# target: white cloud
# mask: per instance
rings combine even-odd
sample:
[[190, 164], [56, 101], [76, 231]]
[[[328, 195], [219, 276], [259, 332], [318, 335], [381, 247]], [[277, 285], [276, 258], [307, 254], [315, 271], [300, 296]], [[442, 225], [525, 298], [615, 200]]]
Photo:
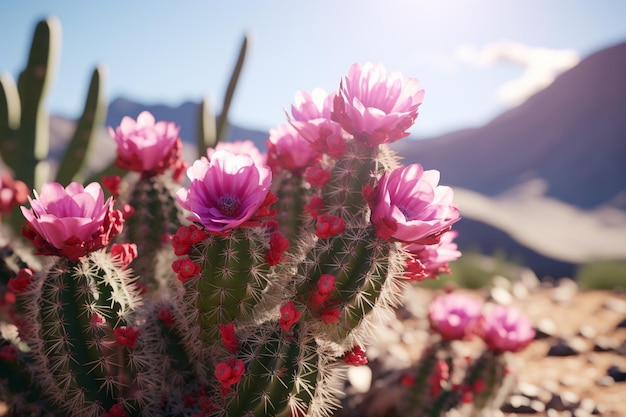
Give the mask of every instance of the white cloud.
[[533, 94], [550, 85], [559, 74], [575, 66], [580, 60], [578, 53], [571, 49], [553, 49], [529, 46], [524, 44], [506, 40], [502, 40], [478, 48], [474, 45], [464, 44], [458, 47], [455, 53], [455, 58], [460, 62], [472, 65], [478, 68], [487, 68], [502, 64], [510, 64], [525, 69], [520, 77], [510, 80], [503, 84], [497, 89], [496, 94], [499, 101], [509, 105], [517, 105]]

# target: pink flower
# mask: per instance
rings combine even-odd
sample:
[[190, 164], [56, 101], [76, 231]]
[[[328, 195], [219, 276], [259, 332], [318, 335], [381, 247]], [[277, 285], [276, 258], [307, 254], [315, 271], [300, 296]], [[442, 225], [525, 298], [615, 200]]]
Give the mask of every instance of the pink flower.
[[235, 330], [234, 323], [230, 322], [226, 324], [219, 324], [219, 329], [221, 337], [222, 342], [225, 347], [228, 351], [232, 353], [236, 353], [239, 343], [238, 337]]
[[133, 326], [121, 326], [114, 329], [114, 335], [118, 344], [121, 346], [126, 346], [130, 348], [135, 348], [139, 337], [140, 330]]
[[515, 308], [498, 305], [493, 305], [482, 313], [479, 323], [479, 334], [491, 350], [497, 353], [501, 353], [506, 351], [515, 352], [523, 350], [535, 337], [535, 333], [530, 319]]
[[126, 417], [127, 415], [123, 405], [119, 403], [116, 403], [111, 406], [109, 410], [104, 412], [101, 417]]
[[255, 164], [253, 158], [246, 154], [238, 155], [226, 150], [217, 150], [212, 154], [210, 159], [203, 158], [197, 161], [186, 171], [191, 182], [189, 188], [182, 188], [177, 193], [177, 199], [183, 208], [193, 213], [192, 220], [198, 221], [203, 224], [207, 231], [214, 232], [224, 232], [240, 226], [245, 226], [246, 222], [252, 220], [264, 203], [269, 191], [272, 175], [271, 170], [267, 166]]
[[7, 289], [13, 293], [21, 293], [27, 291], [32, 281], [34, 275], [34, 271], [30, 268], [21, 268], [18, 272], [16, 276], [9, 279], [7, 283]]
[[290, 171], [294, 175], [302, 175], [305, 169], [313, 164], [319, 156], [319, 153], [312, 148], [309, 144], [298, 132], [294, 127], [288, 124], [283, 124], [274, 129], [270, 129], [270, 134], [269, 138], [266, 142], [268, 149], [268, 164], [275, 173], [283, 169]]
[[295, 96], [295, 102], [291, 107], [292, 118], [289, 122], [311, 146], [315, 150], [321, 153], [326, 153], [334, 157], [338, 157], [342, 156], [346, 146], [343, 136], [344, 132], [340, 124], [331, 119], [331, 111], [335, 94], [328, 94], [321, 89], [316, 88], [310, 93], [303, 91], [298, 91]]
[[429, 310], [429, 318], [432, 329], [440, 334], [444, 340], [461, 340], [470, 337], [473, 333], [483, 305], [482, 301], [470, 296], [458, 293], [451, 293], [439, 296], [430, 303]]
[[449, 263], [455, 261], [462, 255], [458, 248], [457, 244], [453, 242], [454, 238], [458, 235], [458, 231], [452, 230], [442, 234], [439, 243], [431, 245], [409, 244], [406, 248], [410, 254], [410, 257], [406, 269], [405, 278], [415, 281], [419, 281], [428, 278], [435, 279], [441, 274], [446, 273], [450, 273]]
[[245, 154], [251, 156], [256, 165], [267, 165], [267, 155], [260, 151], [253, 141], [249, 140], [237, 140], [230, 142], [218, 142], [214, 148], [207, 148], [207, 157], [210, 159], [215, 152], [219, 150], [226, 150], [237, 155]]
[[122, 262], [123, 268], [126, 268], [133, 260], [137, 258], [138, 254], [136, 244], [132, 243], [126, 243], [120, 244], [116, 243], [111, 246], [111, 254], [114, 258], [118, 258]]
[[314, 164], [306, 168], [305, 173], [305, 179], [310, 185], [319, 187], [323, 187], [330, 180], [331, 174], [329, 170], [324, 169], [319, 161], [316, 161]]
[[165, 306], [163, 306], [158, 310], [157, 314], [157, 318], [167, 326], [172, 327], [175, 323], [173, 314], [169, 307]]
[[245, 371], [245, 366], [243, 361], [239, 359], [232, 358], [225, 361], [218, 363], [215, 368], [214, 374], [220, 383], [224, 388], [228, 388], [232, 385], [240, 381], [241, 378]]
[[345, 353], [343, 359], [345, 363], [349, 365], [356, 366], [364, 365], [368, 363], [368, 359], [367, 359], [365, 350], [359, 345], [355, 345], [351, 350]]
[[321, 239], [325, 239], [330, 238], [336, 235], [341, 234], [345, 231], [345, 224], [343, 219], [339, 217], [326, 214], [322, 214], [317, 217], [316, 229], [315, 233], [317, 237]]
[[139, 114], [136, 121], [129, 117], [123, 117], [120, 126], [115, 129], [109, 127], [109, 132], [118, 145], [116, 165], [121, 168], [141, 173], [145, 178], [161, 174], [171, 168], [175, 168], [182, 163], [182, 142], [178, 136], [179, 128], [174, 123], [162, 121], [156, 122], [154, 116], [150, 113], [146, 111]]
[[339, 92], [334, 99], [332, 115], [332, 119], [340, 123], [342, 127], [358, 141], [369, 147], [374, 147], [381, 144], [391, 143], [409, 135], [407, 131], [413, 124], [418, 115], [418, 108], [423, 99], [424, 91], [419, 89], [419, 83], [417, 79], [411, 78], [403, 78], [399, 72], [387, 72], [383, 65], [368, 63], [362, 66], [354, 64], [350, 67], [348, 75], [341, 80]]
[[43, 184], [40, 195], [35, 191], [35, 199], [29, 199], [31, 208], [21, 207], [22, 212], [27, 222], [23, 230], [24, 236], [33, 242], [38, 254], [47, 255], [62, 256], [72, 260], [76, 260], [85, 255], [108, 245], [112, 238], [122, 230], [123, 216], [121, 211], [113, 209], [113, 201], [110, 197], [105, 203], [103, 191], [99, 184], [94, 182], [85, 187], [75, 181], [64, 188], [61, 184], [53, 182]]
[[10, 212], [14, 206], [25, 203], [27, 200], [29, 192], [25, 183], [21, 181], [13, 179], [9, 172], [3, 172], [0, 177], [0, 216]]
[[438, 185], [439, 177], [439, 172], [435, 170], [424, 171], [421, 165], [413, 164], [406, 167], [397, 168], [390, 173], [384, 172], [372, 194], [373, 200], [369, 202], [371, 207], [371, 220], [375, 227], [378, 235], [385, 239], [394, 239], [408, 243], [435, 244], [439, 242], [441, 234], [449, 230], [450, 226], [460, 219], [459, 209], [452, 203], [453, 193], [451, 188]]
[[279, 323], [280, 327], [285, 331], [289, 331], [293, 325], [299, 321], [301, 314], [292, 301], [289, 301], [281, 306], [280, 309], [281, 319], [280, 317]]
[[199, 275], [201, 271], [201, 266], [190, 259], [177, 259], [172, 262], [172, 268], [173, 272], [177, 273], [177, 279], [183, 283]]
[[266, 261], [269, 266], [273, 266], [279, 264], [283, 257], [283, 253], [290, 248], [290, 243], [288, 239], [279, 231], [274, 231], [271, 236], [269, 244], [270, 246], [265, 255]]

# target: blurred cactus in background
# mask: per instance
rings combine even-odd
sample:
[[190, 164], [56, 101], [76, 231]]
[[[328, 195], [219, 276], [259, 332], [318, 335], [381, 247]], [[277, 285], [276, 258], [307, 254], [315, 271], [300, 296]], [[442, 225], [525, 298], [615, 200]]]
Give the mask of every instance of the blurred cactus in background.
[[[339, 405], [339, 384], [347, 367], [367, 364], [366, 350], [375, 324], [402, 301], [402, 289], [410, 282], [439, 276], [458, 255], [451, 226], [460, 219], [451, 188], [439, 185], [439, 172], [415, 164], [404, 167], [386, 145], [406, 137], [424, 96], [418, 81], [374, 64], [353, 65], [334, 94], [298, 92], [287, 124], [270, 131], [266, 155], [249, 142], [219, 143], [247, 44], [245, 40], [217, 128], [211, 122], [204, 104], [198, 143], [203, 155], [190, 164], [183, 161], [178, 127], [147, 112], [128, 116], [108, 131], [117, 146], [116, 173], [83, 185], [76, 163], [98, 118], [99, 76], [94, 78], [83, 117], [92, 121], [82, 125], [67, 151], [74, 156], [64, 159], [56, 181], [37, 181], [31, 171], [46, 158], [32, 139], [16, 141], [15, 137], [47, 126], [41, 113], [16, 125], [13, 104], [5, 104], [1, 149], [15, 173], [16, 181], [3, 180], [3, 209], [26, 202], [22, 182], [36, 191], [21, 208], [23, 235], [35, 249], [26, 250], [17, 237], [2, 236], [3, 282], [1, 372], [0, 392], [12, 415], [89, 416], [119, 417], [130, 416], [329, 416]], [[481, 314], [482, 303], [456, 301], [432, 305], [431, 323], [442, 338], [425, 352], [402, 407], [419, 416], [422, 409], [434, 413], [472, 402], [482, 410], [496, 394], [504, 376], [503, 353], [523, 348], [532, 334], [524, 328], [506, 333], [521, 318], [496, 308]], [[478, 328], [489, 349], [463, 372], [458, 389], [449, 380], [457, 372], [449, 341], [464, 338]], [[54, 37], [50, 19], [37, 26], [34, 45]], [[20, 78], [20, 89], [36, 89], [41, 97], [43, 83]], [[26, 167], [17, 170], [20, 151], [32, 154]], [[4, 85], [5, 103], [14, 91]]]

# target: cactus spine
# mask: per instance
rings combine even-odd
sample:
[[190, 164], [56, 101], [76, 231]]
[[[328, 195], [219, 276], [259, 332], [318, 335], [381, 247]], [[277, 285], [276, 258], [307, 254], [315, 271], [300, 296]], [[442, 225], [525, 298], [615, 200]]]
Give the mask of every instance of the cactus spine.
[[[31, 290], [21, 294], [19, 301], [23, 312], [24, 323], [20, 325], [20, 334], [31, 348], [32, 366], [35, 377], [39, 384], [47, 387], [47, 395], [64, 409], [76, 416], [88, 416], [97, 415], [120, 401], [129, 411], [141, 404], [146, 404], [149, 391], [145, 385], [155, 384], [143, 375], [145, 359], [136, 356], [133, 352], [137, 342], [122, 346], [113, 334], [128, 323], [129, 315], [139, 304], [139, 297], [132, 289], [132, 278], [105, 251], [97, 251], [78, 261], [71, 261], [61, 258], [34, 276]], [[137, 389], [128, 389], [138, 383]]]

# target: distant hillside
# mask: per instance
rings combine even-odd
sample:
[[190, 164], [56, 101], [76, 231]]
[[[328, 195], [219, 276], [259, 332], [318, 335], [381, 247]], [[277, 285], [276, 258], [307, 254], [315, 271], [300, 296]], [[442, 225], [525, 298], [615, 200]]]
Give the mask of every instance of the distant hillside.
[[[392, 146], [403, 159], [404, 164], [419, 162], [427, 168], [441, 170], [442, 184], [454, 186], [463, 219], [454, 226], [460, 233], [458, 240], [461, 250], [480, 249], [486, 253], [503, 250], [510, 257], [522, 261], [540, 276], [572, 276], [578, 264], [599, 259], [626, 259], [626, 43], [595, 53], [561, 76], [549, 87], [480, 128], [463, 130], [424, 140], [405, 139]], [[181, 127], [180, 134], [186, 146], [185, 156], [188, 161], [195, 159], [195, 144], [199, 110], [199, 103], [185, 102], [179, 106], [145, 105], [119, 97], [110, 104], [106, 126], [118, 126], [123, 116], [136, 117], [142, 110], [148, 110], [159, 120], [172, 121]], [[114, 143], [103, 128], [96, 145], [93, 169], [97, 171], [112, 161], [115, 151]], [[51, 117], [52, 155], [63, 147], [72, 130], [73, 122], [59, 117]], [[251, 139], [263, 150], [269, 133], [232, 126], [227, 135], [228, 140]]]
[[493, 196], [533, 179], [542, 179], [547, 185], [547, 195], [581, 208], [592, 208], [608, 203], [626, 208], [626, 42], [600, 51], [583, 60], [580, 64], [558, 77], [552, 85], [528, 99], [525, 103], [506, 112], [480, 128], [457, 131], [434, 138], [416, 141], [401, 141], [393, 146], [404, 158], [405, 163], [420, 162], [427, 168], [441, 170], [444, 183]]
[[[198, 121], [200, 108], [199, 103], [187, 101], [176, 107], [172, 107], [163, 105], [148, 105], [134, 102], [124, 98], [118, 98], [111, 102], [109, 108], [106, 121], [106, 126], [118, 126], [124, 116], [136, 118], [139, 113], [146, 110], [152, 113], [157, 120], [164, 120], [174, 122], [180, 127], [180, 135], [182, 140], [187, 143], [195, 144], [199, 122]], [[268, 137], [268, 132], [262, 132], [257, 130], [247, 129], [237, 126], [230, 126], [227, 132], [227, 140], [252, 140], [261, 149], [265, 148], [265, 141]]]

